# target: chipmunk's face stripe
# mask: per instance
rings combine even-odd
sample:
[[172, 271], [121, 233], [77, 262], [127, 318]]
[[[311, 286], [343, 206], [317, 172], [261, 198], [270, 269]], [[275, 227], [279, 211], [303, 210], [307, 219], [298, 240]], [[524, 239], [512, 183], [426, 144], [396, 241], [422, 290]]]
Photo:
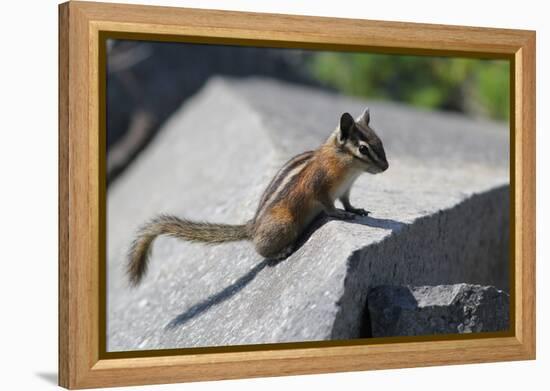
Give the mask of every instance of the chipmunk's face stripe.
[[276, 199], [281, 190], [285, 188], [292, 178], [299, 174], [313, 155], [313, 151], [308, 151], [296, 156], [290, 160], [280, 169], [266, 189], [261, 199], [258, 207], [256, 216], [259, 216], [266, 206], [270, 204], [272, 200]]
[[380, 140], [377, 140], [377, 142], [371, 143], [369, 143], [370, 150], [374, 153], [377, 158], [379, 163], [381, 163], [381, 166], [386, 166], [387, 168], [387, 161], [384, 149]]
[[385, 171], [388, 167], [388, 165], [383, 148], [376, 145], [361, 142], [355, 149], [357, 151], [354, 155], [354, 159], [355, 158], [362, 161], [368, 165], [373, 166], [378, 170]]
[[380, 159], [376, 157], [376, 155], [371, 149], [367, 143], [360, 143], [359, 146], [359, 152], [362, 157], [365, 156], [372, 162], [375, 163], [380, 160]]
[[357, 157], [365, 162], [374, 164], [374, 165], [383, 170], [387, 169], [388, 165], [386, 158], [384, 149], [381, 141], [375, 133], [370, 127], [366, 127], [356, 124], [354, 128], [353, 137], [352, 139], [359, 153]]

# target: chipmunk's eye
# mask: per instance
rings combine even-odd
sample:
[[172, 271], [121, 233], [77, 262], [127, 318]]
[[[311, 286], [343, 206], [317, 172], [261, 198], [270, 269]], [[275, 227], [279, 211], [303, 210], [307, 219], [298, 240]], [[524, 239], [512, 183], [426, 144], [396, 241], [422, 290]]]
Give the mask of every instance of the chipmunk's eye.
[[359, 152], [363, 155], [369, 155], [369, 151], [367, 146], [365, 145], [360, 145], [359, 148]]

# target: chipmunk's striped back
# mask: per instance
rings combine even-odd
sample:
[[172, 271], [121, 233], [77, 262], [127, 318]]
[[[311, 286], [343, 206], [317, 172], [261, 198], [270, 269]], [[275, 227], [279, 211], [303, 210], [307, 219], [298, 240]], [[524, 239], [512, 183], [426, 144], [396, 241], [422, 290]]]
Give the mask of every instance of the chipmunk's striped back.
[[264, 192], [259, 203], [254, 219], [255, 221], [265, 210], [267, 206], [268, 208], [281, 192], [290, 184], [291, 180], [301, 173], [304, 168], [311, 160], [314, 154], [314, 151], [307, 151], [292, 158], [279, 170]]

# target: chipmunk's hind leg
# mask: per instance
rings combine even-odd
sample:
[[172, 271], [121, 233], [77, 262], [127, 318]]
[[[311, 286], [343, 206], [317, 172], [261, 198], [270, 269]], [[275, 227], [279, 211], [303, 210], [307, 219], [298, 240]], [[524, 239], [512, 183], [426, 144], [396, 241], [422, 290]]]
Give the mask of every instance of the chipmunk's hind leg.
[[276, 261], [284, 260], [285, 259], [291, 255], [294, 252], [295, 246], [293, 242], [292, 244], [284, 248], [277, 254], [271, 257], [270, 258]]
[[260, 225], [256, 230], [254, 234], [253, 241], [256, 251], [265, 258], [276, 260], [281, 260], [287, 258], [294, 251], [297, 235], [292, 226], [293, 225], [268, 222]]

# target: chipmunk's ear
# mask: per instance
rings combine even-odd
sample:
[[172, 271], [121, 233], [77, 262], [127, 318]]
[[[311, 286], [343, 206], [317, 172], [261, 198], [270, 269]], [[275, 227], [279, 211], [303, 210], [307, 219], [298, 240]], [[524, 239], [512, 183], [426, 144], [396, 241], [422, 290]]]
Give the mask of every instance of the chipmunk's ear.
[[353, 126], [355, 122], [353, 118], [350, 114], [346, 112], [346, 113], [342, 114], [341, 118], [340, 119], [340, 124], [339, 141], [342, 142], [346, 140], [348, 138]]
[[358, 122], [362, 123], [367, 126], [369, 125], [370, 119], [370, 110], [367, 106], [365, 110], [363, 113], [360, 118]]

